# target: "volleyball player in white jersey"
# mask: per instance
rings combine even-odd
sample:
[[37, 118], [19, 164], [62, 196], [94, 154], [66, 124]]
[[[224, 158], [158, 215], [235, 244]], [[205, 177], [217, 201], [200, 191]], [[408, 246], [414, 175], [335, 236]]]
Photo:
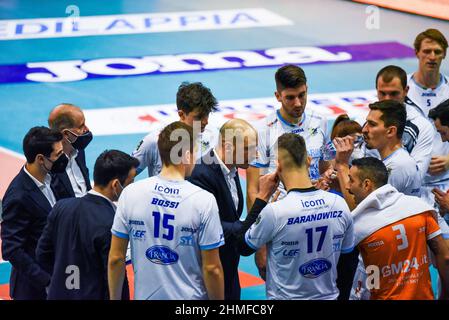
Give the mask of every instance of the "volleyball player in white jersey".
[[[309, 173], [312, 180], [317, 180], [320, 176], [320, 166], [325, 167], [328, 165], [321, 162], [330, 160], [325, 152], [325, 146], [328, 141], [327, 126], [327, 119], [319, 115], [313, 110], [306, 109], [307, 97], [307, 80], [304, 72], [300, 67], [293, 65], [287, 65], [278, 69], [275, 75], [276, 87], [275, 95], [277, 99], [281, 104], [281, 108], [277, 110], [258, 123], [255, 128], [258, 130], [258, 159], [247, 170], [247, 207], [251, 208], [258, 190], [258, 177], [262, 174], [271, 173], [276, 170], [276, 163], [277, 153], [275, 147], [278, 137], [285, 133], [293, 133], [302, 136], [305, 140], [307, 147], [307, 151], [312, 160]], [[280, 198], [286, 193], [284, 191]]]
[[406, 113], [404, 105], [394, 100], [383, 100], [369, 105], [370, 111], [366, 119], [367, 120], [362, 130], [367, 148], [378, 150], [382, 160], [386, 166], [389, 172], [389, 178], [388, 182], [401, 192], [408, 195], [419, 196], [420, 192], [421, 180], [416, 162], [402, 146], [401, 138], [404, 131], [406, 120]]
[[[429, 113], [430, 109], [434, 108], [449, 97], [449, 84], [448, 80], [440, 71], [441, 64], [446, 55], [448, 43], [443, 34], [438, 29], [429, 29], [417, 35], [414, 42], [414, 46], [419, 65], [417, 71], [408, 75], [409, 79], [408, 81], [409, 89], [408, 96], [422, 114], [427, 117]], [[440, 136], [434, 125], [434, 134], [432, 155], [428, 172], [424, 179], [421, 197], [431, 205], [435, 204], [433, 189], [439, 189], [445, 192], [449, 190], [449, 144], [442, 141]], [[443, 233], [443, 237], [447, 242], [449, 239], [449, 226], [439, 214], [439, 224]]]
[[405, 127], [402, 137], [402, 142], [403, 146], [415, 160], [419, 169], [421, 179], [424, 179], [428, 169], [430, 161], [434, 135], [434, 130], [431, 123], [428, 118], [424, 116], [407, 96], [408, 91], [407, 80], [407, 73], [401, 68], [394, 65], [390, 65], [381, 69], [376, 76], [376, 84], [377, 96], [379, 101], [388, 100], [395, 100], [405, 105], [407, 115]]
[[[275, 144], [279, 136], [285, 133], [293, 133], [302, 136], [305, 140], [307, 147], [308, 154], [312, 157], [312, 162], [310, 168], [310, 176], [312, 180], [317, 180], [320, 176], [320, 166], [324, 172], [328, 165], [326, 160], [330, 160], [328, 155], [325, 151], [328, 140], [327, 127], [327, 120], [321, 116], [316, 114], [313, 110], [306, 110], [307, 96], [307, 80], [304, 71], [299, 67], [295, 65], [287, 65], [278, 69], [275, 75], [276, 88], [275, 95], [281, 107], [256, 125], [258, 132], [258, 158], [247, 170], [247, 209], [251, 208], [259, 189], [259, 176], [262, 174], [271, 173], [276, 170], [276, 163], [277, 153], [275, 148]], [[263, 263], [265, 251], [263, 247], [255, 256], [260, 275], [264, 278], [265, 266]], [[280, 187], [281, 193], [279, 199], [286, 195], [285, 190], [281, 183]]]
[[112, 228], [112, 239], [108, 269], [110, 299], [119, 299], [125, 271], [125, 255], [128, 242], [131, 243], [134, 277], [135, 299], [140, 300], [157, 299], [155, 300], [180, 299], [194, 300], [199, 299], [224, 299], [224, 279], [218, 248], [224, 244], [224, 237], [218, 213], [216, 201], [213, 195], [185, 180], [194, 167], [194, 147], [193, 128], [181, 122], [174, 122], [163, 129], [159, 136], [158, 145], [163, 165], [161, 174], [137, 182], [132, 188], [126, 188], [121, 195]]
[[336, 285], [338, 260], [341, 252], [346, 253], [352, 251], [354, 238], [352, 220], [348, 206], [340, 196], [314, 188], [310, 179], [308, 169], [312, 158], [307, 156], [305, 140], [297, 134], [285, 133], [278, 138], [278, 174], [288, 193], [284, 198], [264, 206], [267, 199], [257, 199], [250, 213], [264, 207], [256, 221], [239, 240], [239, 249], [242, 254], [248, 255], [267, 243], [267, 265], [266, 290], [268, 299], [317, 299], [328, 300], [337, 299], [339, 292]]
[[[442, 142], [447, 144], [449, 140], [449, 99], [444, 101], [434, 108], [429, 111], [429, 116], [434, 122], [435, 127], [440, 136]], [[435, 195], [440, 195], [434, 198], [439, 210], [441, 207], [441, 203], [440, 203], [442, 195], [446, 196], [447, 191], [443, 191], [438, 188], [434, 188], [431, 192]], [[449, 244], [449, 228], [444, 225], [442, 227], [441, 223], [444, 223], [440, 217], [440, 227], [443, 232], [443, 236]], [[446, 223], [449, 219], [448, 209], [443, 207], [440, 211], [440, 216], [446, 215]]]
[[[201, 83], [190, 83], [184, 82], [179, 86], [176, 98], [176, 103], [179, 117], [181, 122], [185, 123], [197, 130], [198, 152], [197, 159], [201, 159], [215, 144], [214, 133], [206, 128], [210, 112], [216, 111], [218, 103], [210, 90]], [[150, 177], [158, 174], [162, 168], [162, 164], [157, 144], [160, 129], [156, 129], [146, 135], [140, 142], [132, 154], [135, 157], [141, 162], [137, 170], [138, 174], [147, 168]]]

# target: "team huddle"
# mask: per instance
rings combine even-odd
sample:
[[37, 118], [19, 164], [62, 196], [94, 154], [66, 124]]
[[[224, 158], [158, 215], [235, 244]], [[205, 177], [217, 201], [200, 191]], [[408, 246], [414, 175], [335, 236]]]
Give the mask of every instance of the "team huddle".
[[[419, 65], [417, 71], [408, 75], [400, 66], [387, 65], [374, 77], [378, 100], [370, 105], [366, 119], [351, 119], [349, 115], [340, 115], [329, 130], [327, 118], [306, 107], [308, 87], [305, 72], [297, 65], [284, 65], [275, 72], [275, 96], [281, 108], [254, 124], [241, 119], [231, 119], [215, 130], [208, 126], [209, 115], [218, 109], [218, 103], [211, 91], [201, 83], [181, 83], [176, 98], [179, 120], [147, 134], [130, 156], [119, 150], [106, 150], [96, 159], [91, 187], [84, 151], [92, 138], [80, 108], [67, 103], [57, 106], [49, 115], [49, 127], [33, 127], [22, 140], [26, 164], [10, 185], [4, 197], [1, 230], [3, 258], [12, 264], [10, 295], [14, 299], [130, 299], [126, 265], [132, 264], [134, 275], [134, 298], [140, 300], [182, 300], [213, 299], [240, 300], [241, 292], [238, 268], [240, 257], [255, 254], [255, 263], [266, 284], [266, 299], [358, 300], [363, 299], [386, 300], [449, 299], [449, 225], [449, 161], [449, 82], [439, 71], [449, 43], [437, 29], [429, 29], [417, 35], [414, 46]], [[432, 289], [431, 268], [438, 272], [438, 297]], [[246, 198], [240, 182], [239, 172], [246, 172]], [[148, 174], [148, 178], [134, 182], [134, 176]], [[241, 219], [246, 199], [247, 215]]]

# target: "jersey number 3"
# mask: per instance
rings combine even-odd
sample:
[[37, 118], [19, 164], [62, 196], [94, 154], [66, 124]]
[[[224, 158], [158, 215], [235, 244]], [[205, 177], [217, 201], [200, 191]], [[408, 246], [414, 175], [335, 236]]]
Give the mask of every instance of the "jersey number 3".
[[399, 251], [405, 249], [408, 247], [408, 241], [405, 229], [403, 224], [399, 224], [392, 227], [393, 231], [399, 231], [399, 234], [395, 237], [399, 240], [401, 240], [401, 244], [397, 246], [398, 250]]

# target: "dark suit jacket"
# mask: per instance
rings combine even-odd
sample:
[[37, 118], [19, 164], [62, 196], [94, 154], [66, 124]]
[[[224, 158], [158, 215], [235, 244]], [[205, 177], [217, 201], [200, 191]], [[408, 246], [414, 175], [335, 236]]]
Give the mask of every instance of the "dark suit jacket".
[[[52, 174], [52, 180], [51, 185], [57, 199], [69, 198], [76, 197], [74, 192], [68, 176], [65, 171], [62, 173], [56, 174]], [[75, 160], [79, 167], [81, 171], [87, 186], [87, 191], [91, 190], [91, 186], [89, 176], [89, 171], [86, 165], [85, 150], [79, 150], [77, 156]]]
[[223, 174], [213, 151], [203, 157], [201, 163], [197, 164], [188, 180], [194, 184], [210, 192], [215, 196], [219, 210], [219, 214], [223, 229], [225, 238], [225, 245], [219, 248], [220, 257], [224, 272], [225, 290], [225, 299], [230, 300], [240, 300], [240, 286], [238, 274], [238, 267], [240, 256], [235, 243], [237, 233], [240, 229], [241, 224], [239, 220], [243, 209], [243, 195], [238, 175], [236, 175], [235, 180], [238, 192], [239, 203], [236, 211], [231, 193], [228, 187]]
[[35, 250], [39, 239], [46, 224], [48, 214], [51, 210], [51, 206], [49, 202], [30, 177], [25, 172], [23, 167], [18, 175], [13, 179], [8, 188], [3, 199], [3, 220], [1, 226], [2, 250], [3, 258], [11, 263], [12, 269], [10, 280], [10, 295], [13, 299], [20, 300], [31, 300], [46, 299], [45, 287], [49, 284], [50, 276], [36, 261], [35, 256]]
[[[40, 239], [36, 251], [36, 259], [44, 267], [46, 271], [52, 275], [48, 293], [48, 299], [104, 300], [109, 298], [107, 274], [108, 256], [111, 243], [111, 229], [116, 211], [108, 200], [96, 195], [88, 194], [83, 197], [64, 199], [58, 202], [48, 216], [48, 221]], [[127, 281], [125, 281], [123, 296], [129, 298], [129, 293]], [[73, 285], [71, 289], [66, 286], [67, 281]], [[79, 287], [75, 284], [78, 279]], [[69, 266], [76, 266], [76, 270]]]

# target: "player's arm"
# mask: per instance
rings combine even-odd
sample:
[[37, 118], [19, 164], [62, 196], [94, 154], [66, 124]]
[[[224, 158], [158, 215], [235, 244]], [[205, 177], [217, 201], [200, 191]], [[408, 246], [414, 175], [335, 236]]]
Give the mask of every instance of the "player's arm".
[[224, 276], [222, 267], [219, 255], [219, 248], [209, 250], [201, 250], [202, 262], [202, 270], [204, 281], [208, 295], [210, 300], [224, 300]]
[[438, 270], [441, 281], [442, 288], [441, 292], [440, 299], [449, 300], [449, 249], [441, 235], [439, 235], [427, 241], [428, 245], [434, 254], [436, 259], [436, 266]]
[[257, 197], [257, 193], [259, 192], [259, 185], [260, 169], [256, 167], [251, 166], [250, 165], [246, 171], [247, 185], [247, 208], [248, 212], [249, 212], [253, 205]]
[[349, 298], [353, 282], [354, 277], [357, 269], [359, 252], [357, 248], [354, 248], [355, 243], [354, 226], [352, 217], [349, 211], [349, 208], [345, 208], [346, 215], [347, 219], [347, 225], [341, 245], [341, 254], [337, 266], [337, 286], [340, 292], [338, 300], [349, 300]]
[[433, 129], [430, 123], [428, 123], [428, 126], [424, 126], [421, 130], [416, 144], [413, 148], [410, 154], [417, 164], [420, 175], [421, 180], [423, 180], [428, 170], [432, 156], [431, 156], [433, 144]]
[[126, 252], [128, 244], [128, 238], [123, 237], [119, 237], [113, 234], [111, 242], [111, 247], [109, 252], [108, 265], [108, 274], [109, 294], [111, 300], [120, 300], [121, 298], [126, 269]]
[[350, 210], [353, 210], [356, 206], [355, 201], [353, 195], [349, 193], [348, 189], [349, 185], [349, 160], [353, 150], [354, 146], [352, 137], [349, 136], [341, 138], [334, 138], [334, 144], [336, 149], [335, 168], [337, 172], [337, 179], [340, 186], [341, 191], [346, 202]]
[[139, 165], [136, 169], [137, 175], [139, 174], [147, 168], [149, 168], [149, 172], [152, 172], [153, 169], [157, 164], [158, 157], [157, 140], [150, 138], [148, 134], [140, 141], [136, 149], [132, 152], [132, 156], [139, 160]]

